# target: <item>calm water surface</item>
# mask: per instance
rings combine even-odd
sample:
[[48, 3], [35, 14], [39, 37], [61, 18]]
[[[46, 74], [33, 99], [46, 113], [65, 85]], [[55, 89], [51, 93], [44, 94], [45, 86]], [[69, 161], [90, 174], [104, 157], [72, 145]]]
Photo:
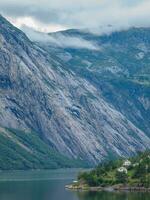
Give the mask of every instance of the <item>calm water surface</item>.
[[76, 178], [78, 171], [79, 170], [73, 169], [69, 170], [57, 170], [39, 171], [17, 172], [0, 172], [0, 200], [150, 200], [150, 194], [146, 193], [126, 193], [94, 192], [73, 192], [65, 190], [64, 186], [69, 183]]

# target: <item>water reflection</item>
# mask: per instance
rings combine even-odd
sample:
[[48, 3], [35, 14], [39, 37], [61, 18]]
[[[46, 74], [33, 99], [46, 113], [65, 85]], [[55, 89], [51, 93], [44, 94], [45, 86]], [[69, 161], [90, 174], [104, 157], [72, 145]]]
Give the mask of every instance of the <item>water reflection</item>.
[[129, 193], [131, 192], [78, 192], [76, 193], [77, 195], [79, 200], [150, 200], [150, 193], [145, 193], [135, 192]]

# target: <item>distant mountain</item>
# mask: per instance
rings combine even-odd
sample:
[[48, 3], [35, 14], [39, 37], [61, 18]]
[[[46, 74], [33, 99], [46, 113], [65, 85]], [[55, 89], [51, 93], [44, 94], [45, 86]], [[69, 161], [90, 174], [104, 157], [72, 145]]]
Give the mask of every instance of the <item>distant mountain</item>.
[[[24, 132], [33, 132], [47, 145], [52, 149], [70, 158], [86, 161], [91, 165], [96, 164], [103, 160], [120, 156], [129, 156], [140, 150], [144, 150], [150, 146], [150, 100], [149, 96], [150, 92], [149, 81], [149, 63], [148, 59], [149, 51], [148, 29], [134, 29], [124, 32], [114, 33], [108, 36], [97, 36], [88, 33], [72, 30], [61, 33], [68, 37], [80, 37], [81, 41], [85, 40], [94, 44], [100, 47], [99, 49], [81, 48], [65, 47], [65, 48], [55, 45], [50, 42], [31, 42], [24, 33], [13, 26], [0, 15], [0, 125], [3, 127], [20, 130]], [[90, 43], [84, 43], [85, 46]], [[54, 35], [59, 33], [52, 33]]]

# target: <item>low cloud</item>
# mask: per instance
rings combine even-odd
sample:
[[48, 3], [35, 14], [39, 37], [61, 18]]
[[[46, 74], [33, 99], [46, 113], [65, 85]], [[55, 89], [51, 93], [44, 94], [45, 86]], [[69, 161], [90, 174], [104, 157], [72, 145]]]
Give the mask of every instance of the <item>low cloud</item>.
[[[134, 26], [137, 27], [150, 27], [150, 20], [149, 22], [150, 15], [150, 0], [87, 0], [28, 0], [24, 1], [16, 0], [0, 0], [0, 11], [12, 21], [15, 25], [20, 26], [24, 24], [28, 26], [35, 28], [40, 31], [44, 31], [61, 30], [67, 28], [88, 28], [91, 30], [98, 31], [101, 33], [111, 31], [107, 27], [109, 24], [113, 26], [112, 31], [117, 30], [129, 28]], [[25, 20], [28, 18], [30, 20]]]
[[61, 33], [53, 34], [54, 35], [49, 35], [46, 33], [38, 32], [34, 30], [33, 29], [26, 26], [24, 26], [20, 29], [22, 29], [30, 39], [31, 40], [35, 42], [39, 42], [44, 43], [48, 45], [50, 44], [54, 46], [58, 46], [59, 47], [64, 48], [87, 49], [97, 51], [101, 50], [100, 49], [100, 47], [95, 43], [91, 41], [88, 41], [80, 37], [75, 37], [67, 36]]

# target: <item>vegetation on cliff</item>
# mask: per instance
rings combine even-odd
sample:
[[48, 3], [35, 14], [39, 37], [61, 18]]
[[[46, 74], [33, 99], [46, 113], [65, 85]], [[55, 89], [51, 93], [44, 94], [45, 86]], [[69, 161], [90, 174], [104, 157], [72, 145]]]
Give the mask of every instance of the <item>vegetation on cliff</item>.
[[0, 127], [0, 170], [18, 170], [39, 169], [49, 169], [64, 168], [79, 167], [83, 167], [85, 166], [81, 161], [77, 160], [70, 159], [55, 151], [51, 148], [50, 148], [48, 144], [42, 141], [38, 135], [36, 133], [20, 131], [12, 129], [8, 129]]

